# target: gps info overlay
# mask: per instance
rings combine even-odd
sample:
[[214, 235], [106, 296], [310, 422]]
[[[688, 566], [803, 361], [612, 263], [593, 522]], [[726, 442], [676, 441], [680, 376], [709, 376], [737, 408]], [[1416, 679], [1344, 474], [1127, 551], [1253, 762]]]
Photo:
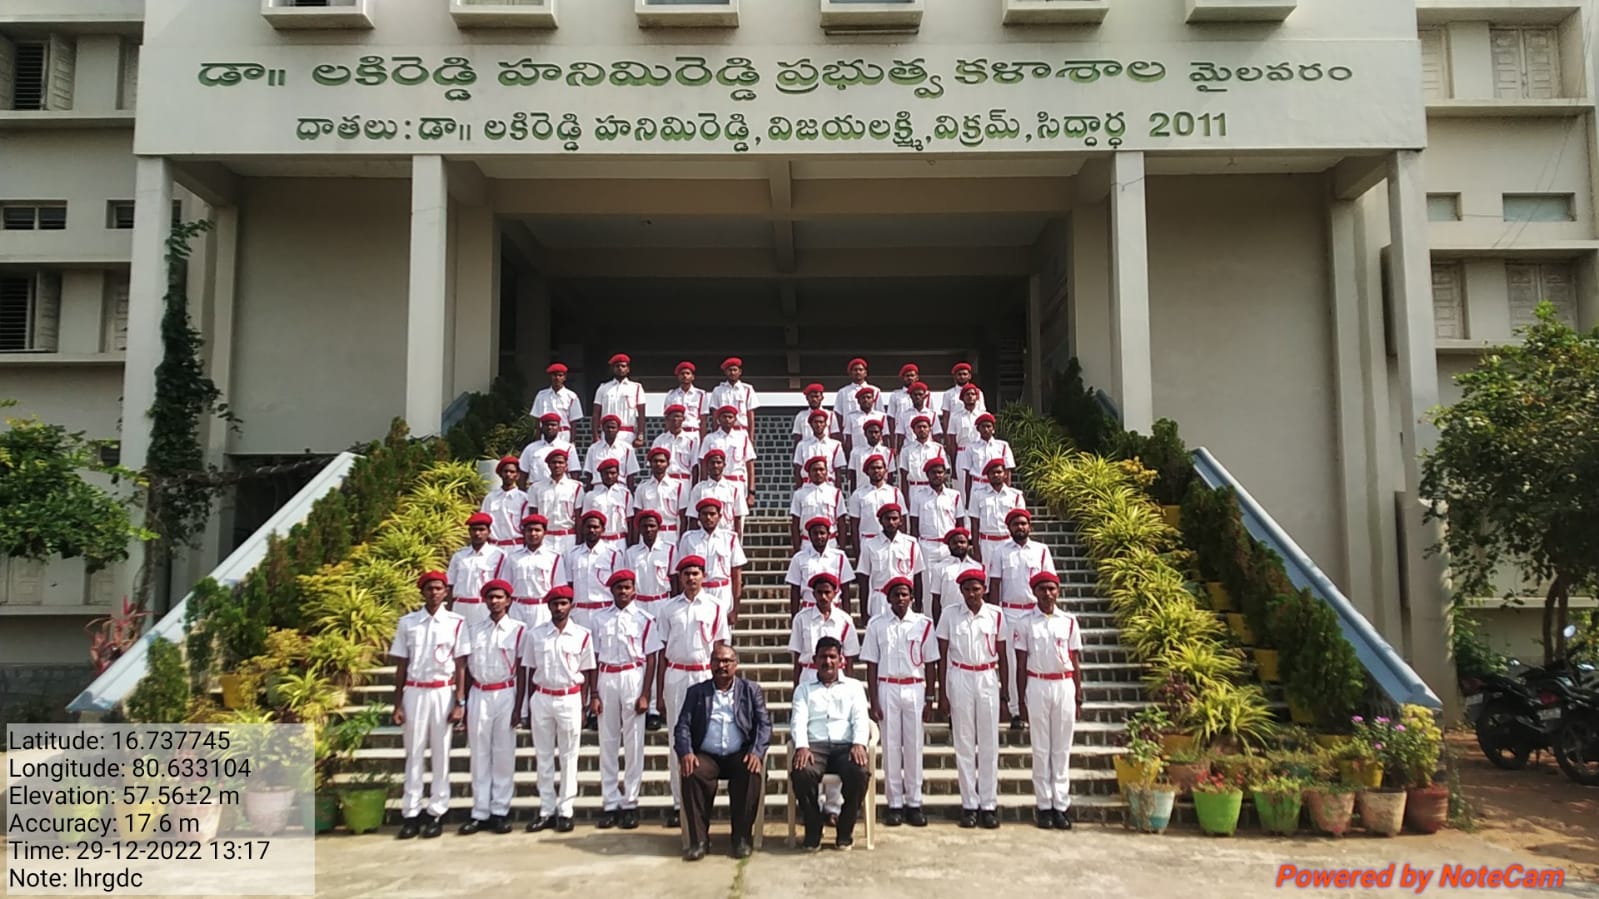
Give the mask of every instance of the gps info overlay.
[[309, 895], [315, 893], [313, 737], [312, 726], [297, 724], [184, 725], [21, 725], [6, 727], [5, 790], [6, 893], [13, 895], [91, 895], [108, 893], [162, 895]]

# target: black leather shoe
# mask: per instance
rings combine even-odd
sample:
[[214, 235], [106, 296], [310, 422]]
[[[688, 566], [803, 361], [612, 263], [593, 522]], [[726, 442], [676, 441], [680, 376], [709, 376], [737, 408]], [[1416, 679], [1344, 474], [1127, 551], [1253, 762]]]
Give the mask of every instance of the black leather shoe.
[[664, 717], [657, 713], [648, 713], [646, 717], [646, 731], [658, 731], [664, 728]]
[[975, 810], [969, 809], [962, 809], [959, 821], [959, 826], [966, 829], [975, 828], [978, 823], [978, 814]]
[[993, 810], [985, 810], [980, 813], [980, 824], [983, 829], [997, 829], [1000, 825], [997, 812]]
[[575, 825], [573, 818], [564, 816], [556, 818], [556, 832], [563, 833], [573, 832]]
[[738, 859], [748, 858], [752, 854], [753, 850], [752, 843], [748, 840], [740, 839], [735, 842], [731, 854], [733, 858]]
[[508, 816], [497, 816], [491, 821], [493, 831], [497, 834], [508, 834], [513, 832], [514, 828]]
[[1013, 731], [1019, 731], [1023, 730], [1023, 722], [1019, 715], [1011, 715], [1009, 727]]
[[1035, 815], [1035, 823], [1038, 828], [1047, 830], [1056, 828], [1057, 817], [1057, 813], [1049, 809], [1037, 809]]
[[804, 836], [803, 847], [807, 852], [814, 852], [819, 851], [821, 844], [821, 834], [820, 830], [813, 832], [807, 830]]
[[1058, 810], [1054, 812], [1054, 825], [1056, 829], [1067, 830], [1071, 830], [1073, 825], [1068, 812]]
[[666, 814], [664, 826], [670, 828], [675, 828], [680, 826], [680, 810], [674, 807]]
[[840, 837], [835, 840], [835, 850], [847, 852], [853, 849], [854, 842], [852, 838], [848, 838]]
[[422, 827], [421, 835], [423, 839], [435, 838], [441, 836], [443, 831], [443, 825], [442, 816], [434, 816], [427, 820]]
[[683, 852], [683, 860], [691, 862], [703, 859], [707, 853], [708, 847], [704, 844], [696, 844], [691, 846]]
[[556, 826], [556, 818], [553, 816], [542, 816], [529, 823], [526, 828], [526, 832], [535, 833], [552, 829]]
[[481, 821], [479, 819], [471, 818], [458, 829], [458, 835], [471, 835], [480, 831], [487, 822]]
[[620, 828], [626, 830], [636, 829], [640, 823], [637, 809], [630, 808], [622, 810], [620, 818]]
[[405, 840], [414, 838], [418, 836], [421, 828], [420, 819], [417, 817], [404, 818], [402, 826], [397, 835], [397, 839]]
[[606, 810], [601, 816], [596, 825], [598, 829], [608, 829], [615, 828], [619, 822], [619, 816], [617, 810]]
[[587, 731], [597, 731], [598, 727], [597, 716], [591, 715], [587, 715], [584, 720], [583, 729]]
[[906, 808], [905, 813], [906, 822], [913, 827], [926, 827], [928, 823], [927, 819], [920, 806], [911, 806]]
[[903, 810], [899, 808], [889, 808], [884, 817], [884, 826], [897, 827], [903, 824], [905, 819]]

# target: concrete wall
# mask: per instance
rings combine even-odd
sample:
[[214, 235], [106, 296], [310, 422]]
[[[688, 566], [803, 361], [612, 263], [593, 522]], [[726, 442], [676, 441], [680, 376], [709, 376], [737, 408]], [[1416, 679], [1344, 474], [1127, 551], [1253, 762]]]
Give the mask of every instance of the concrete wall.
[[[232, 405], [243, 424], [229, 451], [244, 454], [285, 454], [338, 451], [385, 433], [390, 419], [404, 406], [404, 369], [409, 227], [409, 185], [405, 181], [257, 179], [247, 183], [241, 205]], [[445, 352], [445, 335], [440, 335], [440, 356]]]
[[[125, 265], [130, 255], [131, 230], [107, 229], [107, 201], [132, 199], [133, 165], [131, 131], [0, 130], [0, 201], [64, 201], [68, 204], [66, 229], [59, 231], [6, 231], [0, 257], [6, 263], [80, 265], [119, 262]], [[62, 158], [72, 158], [73, 165], [62, 165]]]

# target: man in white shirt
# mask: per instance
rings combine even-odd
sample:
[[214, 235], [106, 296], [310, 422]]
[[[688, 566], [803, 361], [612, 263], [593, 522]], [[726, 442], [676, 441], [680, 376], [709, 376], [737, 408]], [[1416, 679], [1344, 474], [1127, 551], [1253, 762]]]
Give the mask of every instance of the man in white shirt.
[[973, 484], [986, 473], [988, 464], [996, 459], [1002, 462], [1006, 471], [1006, 484], [1010, 483], [1010, 472], [1017, 466], [1008, 442], [995, 437], [995, 421], [993, 416], [985, 413], [976, 419], [978, 438], [967, 443], [955, 462], [965, 491], [969, 496]]
[[[452, 685], [463, 679], [469, 647], [465, 619], [443, 607], [449, 594], [449, 579], [445, 572], [428, 571], [416, 581], [425, 606], [400, 618], [388, 655], [395, 660], [394, 724], [402, 728], [405, 768], [401, 808], [403, 823], [397, 838], [436, 837], [442, 834], [442, 819], [449, 805], [449, 757], [452, 727], [463, 719], [464, 705], [456, 702]], [[424, 778], [431, 764], [431, 781], [426, 803], [429, 820], [424, 824], [421, 818], [424, 807]]]
[[747, 496], [753, 495], [755, 480], [755, 466], [756, 452], [751, 437], [752, 431], [737, 429], [740, 415], [737, 406], [725, 404], [718, 407], [716, 413], [717, 429], [705, 435], [700, 444], [701, 467], [703, 472], [707, 455], [713, 452], [722, 452], [725, 461], [724, 476], [729, 480], [737, 483]]
[[[713, 449], [706, 453], [701, 462], [706, 478], [695, 484], [689, 492], [685, 510], [686, 518], [691, 508], [696, 514], [701, 502], [706, 499], [715, 499], [721, 504], [720, 527], [735, 533], [742, 533], [743, 518], [748, 514], [747, 498], [743, 485], [724, 476], [725, 455], [721, 450]], [[685, 533], [693, 528], [693, 521], [689, 520]]]
[[887, 592], [889, 611], [870, 620], [860, 654], [867, 665], [867, 682], [872, 718], [881, 724], [887, 806], [886, 825], [893, 827], [905, 822], [917, 827], [927, 826], [922, 806], [924, 724], [927, 713], [927, 681], [936, 681], [939, 653], [932, 619], [911, 610], [913, 584], [901, 576], [890, 581]]
[[906, 506], [903, 495], [898, 489], [886, 483], [887, 464], [882, 457], [875, 455], [866, 460], [864, 468], [869, 482], [856, 489], [847, 502], [850, 537], [858, 557], [862, 547], [879, 533], [878, 522], [881, 508], [892, 504], [902, 509]]
[[[525, 721], [532, 731], [537, 767], [540, 816], [525, 828], [531, 833], [551, 829], [564, 834], [573, 830], [573, 807], [577, 792], [577, 761], [583, 710], [589, 706], [583, 695], [592, 689], [592, 676], [596, 663], [590, 631], [571, 620], [572, 600], [570, 589], [557, 586], [547, 598], [551, 620], [533, 629], [524, 641], [522, 665], [527, 668], [531, 696]], [[560, 771], [559, 792], [556, 783], [557, 759]]]
[[819, 383], [811, 383], [805, 387], [803, 392], [808, 407], [796, 413], [793, 424], [792, 433], [793, 442], [799, 443], [813, 432], [810, 423], [813, 415], [818, 412], [822, 413], [824, 424], [823, 437], [837, 432], [839, 427], [835, 420], [832, 412], [823, 407], [826, 393], [825, 387]]
[[909, 386], [906, 398], [899, 402], [896, 409], [890, 414], [890, 424], [893, 437], [891, 442], [897, 453], [910, 438], [912, 422], [916, 417], [927, 417], [930, 433], [942, 437], [942, 430], [938, 411], [930, 400], [928, 384], [918, 381]]
[[528, 495], [518, 486], [521, 475], [518, 457], [505, 455], [497, 464], [496, 473], [502, 482], [488, 492], [480, 506], [480, 511], [489, 514], [492, 519], [490, 538], [497, 546], [506, 547], [515, 546], [521, 542], [519, 524], [527, 512], [530, 501]]
[[739, 605], [742, 592], [742, 569], [748, 561], [740, 538], [735, 532], [719, 527], [723, 509], [720, 501], [707, 496], [696, 504], [700, 527], [685, 532], [679, 543], [678, 554], [680, 558], [697, 557], [702, 559], [705, 578], [701, 585], [705, 593], [723, 607], [729, 628], [737, 626]]
[[857, 574], [867, 621], [888, 610], [886, 587], [896, 577], [906, 578], [913, 583], [914, 604], [920, 608], [925, 564], [918, 542], [900, 529], [904, 521], [901, 507], [890, 503], [877, 510], [882, 533], [864, 542], [860, 552]]
[[856, 394], [862, 389], [872, 388], [868, 381], [868, 366], [863, 358], [854, 358], [849, 361], [846, 367], [850, 381], [836, 392], [832, 408], [835, 414], [841, 417], [848, 410], [857, 408]]
[[694, 385], [696, 368], [692, 362], [684, 361], [678, 364], [675, 370], [677, 385], [665, 395], [663, 402], [668, 409], [674, 405], [682, 405], [684, 415], [683, 430], [689, 434], [697, 437], [702, 431], [702, 420], [709, 412], [709, 394]]
[[596, 511], [587, 511], [580, 518], [580, 543], [563, 553], [561, 569], [573, 591], [571, 615], [575, 622], [587, 628], [594, 612], [611, 605], [610, 590], [605, 586], [610, 577], [620, 566], [621, 554], [612, 544], [602, 539], [609, 527], [604, 514]]
[[897, 462], [900, 475], [898, 485], [906, 492], [914, 508], [920, 504], [919, 494], [923, 492], [930, 480], [926, 472], [928, 464], [937, 459], [948, 467], [948, 459], [943, 443], [933, 438], [931, 417], [924, 415], [915, 415], [910, 420], [911, 439], [907, 440], [897, 453]]
[[886, 431], [887, 415], [876, 408], [877, 389], [867, 386], [855, 392], [855, 404], [847, 409], [835, 410], [841, 419], [843, 441], [846, 452], [853, 460], [857, 448], [868, 442], [874, 443], [878, 441], [867, 439], [865, 430], [867, 422], [877, 422], [881, 433]]
[[957, 576], [964, 605], [947, 610], [935, 628], [940, 650], [941, 711], [950, 719], [962, 806], [960, 827], [993, 829], [999, 826], [997, 811], [999, 710], [1008, 698], [1006, 648], [1008, 635], [1004, 617], [997, 606], [984, 602], [985, 574], [975, 567]]
[[944, 430], [944, 437], [950, 458], [958, 459], [961, 451], [968, 443], [978, 438], [977, 419], [988, 413], [977, 404], [980, 393], [976, 385], [969, 384], [962, 388], [959, 401], [949, 412]]
[[974, 404], [976, 411], [973, 415], [988, 411], [981, 389], [972, 382], [973, 368], [969, 363], [961, 362], [954, 365], [951, 372], [955, 385], [943, 392], [939, 404], [944, 432], [950, 432], [950, 418], [956, 410], [964, 405], [962, 397], [963, 393], [968, 386], [972, 387]]
[[974, 555], [979, 559], [985, 559], [1000, 545], [1011, 538], [1006, 520], [1013, 511], [1026, 509], [1026, 501], [1021, 491], [1005, 483], [1004, 461], [996, 459], [990, 461], [985, 472], [986, 481], [975, 486], [967, 503], [967, 512], [975, 536]]
[[520, 663], [525, 624], [508, 615], [513, 586], [498, 578], [485, 584], [481, 593], [489, 611], [489, 618], [470, 629], [466, 674], [456, 685], [457, 705], [465, 705], [473, 802], [470, 818], [459, 828], [459, 833], [467, 836], [486, 828], [505, 835], [513, 830], [509, 817], [515, 767], [515, 725], [526, 688], [525, 672]]
[[838, 815], [835, 846], [841, 851], [853, 848], [853, 829], [864, 799], [870, 761], [866, 751], [870, 738], [869, 705], [862, 682], [842, 676], [843, 650], [837, 638], [821, 637], [814, 651], [817, 678], [803, 680], [795, 689], [791, 709], [791, 733], [794, 748], [791, 775], [794, 793], [805, 821], [804, 849], [818, 851], [824, 823], [817, 790], [825, 774], [836, 774], [842, 782], [843, 806]]
[[967, 518], [967, 511], [961, 493], [945, 483], [947, 470], [943, 459], [933, 459], [925, 465], [925, 475], [929, 480], [929, 486], [923, 488], [914, 503], [911, 521], [911, 531], [921, 544], [926, 560], [927, 567], [931, 570], [949, 556], [943, 539], [951, 530], [961, 525]]
[[[638, 827], [638, 803], [642, 781], [644, 726], [659, 657], [648, 650], [653, 619], [634, 602], [636, 577], [632, 570], [618, 569], [607, 580], [614, 604], [594, 613], [592, 620], [598, 682], [591, 699], [590, 714], [598, 718], [603, 812], [597, 826], [601, 829]], [[617, 761], [619, 748], [625, 755], [625, 783], [620, 780]]]
[[868, 418], [863, 423], [863, 433], [854, 443], [849, 455], [849, 476], [847, 482], [840, 482], [851, 490], [858, 489], [866, 473], [866, 462], [874, 456], [882, 457], [885, 465], [885, 481], [897, 473], [897, 458], [892, 448], [884, 438], [882, 421], [877, 418]]
[[749, 434], [754, 434], [756, 410], [760, 408], [760, 400], [754, 388], [742, 381], [742, 360], [737, 357], [728, 357], [721, 365], [725, 380], [712, 391], [709, 404], [718, 409], [730, 405], [738, 411], [734, 427]]
[[547, 520], [545, 543], [558, 553], [563, 553], [576, 544], [576, 520], [584, 487], [580, 481], [567, 476], [569, 457], [568, 450], [556, 448], [549, 451], [544, 458], [551, 476], [548, 481], [535, 486], [531, 495], [533, 508]]
[[599, 481], [599, 465], [606, 461], [618, 462], [620, 476], [624, 481], [638, 473], [637, 457], [630, 442], [622, 436], [621, 427], [622, 420], [616, 415], [606, 415], [602, 420], [600, 437], [591, 444], [585, 456], [584, 471], [591, 485]]
[[568, 579], [560, 569], [562, 555], [546, 543], [544, 538], [547, 525], [545, 517], [538, 514], [525, 516], [522, 522], [523, 544], [507, 551], [507, 561], [501, 573], [512, 585], [512, 604], [508, 614], [531, 628], [548, 620], [548, 610], [545, 599], [550, 589]]
[[572, 422], [580, 411], [578, 394], [565, 387], [569, 371], [566, 365], [556, 362], [547, 367], [546, 372], [549, 377], [549, 387], [540, 390], [537, 394], [530, 410], [530, 415], [540, 418], [546, 414], [555, 414], [559, 416], [559, 432], [569, 440]]
[[618, 480], [620, 465], [616, 459], [604, 459], [598, 465], [598, 482], [584, 494], [580, 508], [583, 513], [594, 511], [602, 514], [607, 525], [606, 531], [600, 538], [618, 552], [625, 550], [627, 543], [627, 523], [633, 504], [633, 493]]
[[944, 544], [949, 557], [935, 566], [930, 567], [930, 603], [932, 615], [936, 624], [949, 609], [960, 605], [963, 601], [958, 581], [959, 575], [970, 569], [981, 569], [981, 563], [971, 556], [971, 533], [964, 527], [951, 528], [945, 535]]
[[664, 449], [669, 452], [668, 477], [691, 485], [697, 478], [699, 451], [699, 441], [698, 432], [691, 433], [687, 431], [684, 414], [685, 407], [679, 402], [666, 406], [664, 413], [665, 431], [656, 437], [652, 445], [652, 450]]
[[668, 533], [674, 542], [683, 524], [684, 504], [689, 487], [685, 480], [672, 477], [669, 472], [671, 451], [663, 447], [657, 446], [650, 450], [648, 458], [649, 472], [638, 484], [633, 496], [632, 511], [636, 528], [637, 512], [650, 511], [656, 515], [659, 529]]
[[562, 419], [558, 413], [549, 412], [540, 417], [539, 423], [541, 438], [527, 445], [522, 452], [519, 462], [521, 470], [527, 474], [529, 495], [538, 485], [550, 482], [551, 476], [547, 461], [548, 454], [553, 450], [559, 449], [569, 453], [575, 450], [569, 438], [569, 432], [562, 430]]
[[806, 424], [809, 432], [797, 442], [792, 458], [796, 485], [805, 482], [804, 465], [810, 459], [820, 457], [827, 461], [829, 470], [829, 480], [847, 490], [849, 482], [834, 472], [842, 473], [847, 468], [847, 461], [841, 443], [827, 432], [834, 417], [826, 410], [817, 409], [809, 412]]
[[[728, 642], [730, 634], [722, 606], [702, 591], [706, 560], [697, 556], [679, 557], [677, 566], [682, 592], [667, 603], [655, 620], [651, 650], [662, 654], [657, 669], [657, 695], [661, 696], [667, 727], [675, 729], [689, 686], [711, 678], [711, 654], [718, 644]], [[673, 806], [665, 821], [666, 828], [679, 827], [682, 802], [681, 773], [677, 765], [672, 765], [670, 777]]]
[[790, 586], [790, 615], [798, 614], [801, 609], [815, 606], [814, 592], [810, 584], [818, 574], [829, 574], [838, 582], [840, 594], [837, 604], [848, 614], [850, 610], [848, 588], [855, 580], [855, 572], [847, 557], [832, 539], [833, 521], [821, 516], [806, 520], [805, 527], [807, 542], [791, 558], [784, 581]]
[[493, 520], [488, 514], [480, 512], [472, 514], [467, 520], [469, 544], [453, 554], [448, 565], [449, 582], [454, 599], [450, 609], [462, 616], [470, 628], [489, 616], [481, 596], [482, 587], [489, 581], [501, 577], [505, 559], [505, 552], [488, 539]]
[[[1017, 618], [1034, 609], [1036, 604], [1030, 584], [1034, 576], [1044, 571], [1055, 572], [1055, 562], [1047, 545], [1030, 540], [1031, 526], [1030, 513], [1025, 509], [1016, 509], [1006, 515], [1006, 522], [1011, 539], [999, 544], [985, 565], [989, 578], [989, 595], [997, 600], [1008, 618]], [[1009, 695], [1010, 729], [1019, 731], [1024, 727], [1019, 708], [1020, 697], [1016, 682], [1016, 665], [1012, 654], [1007, 660], [1012, 680], [1008, 683]]]
[[[653, 618], [666, 606], [666, 602], [678, 592], [675, 580], [677, 556], [676, 541], [661, 529], [662, 516], [657, 512], [645, 509], [636, 514], [633, 524], [640, 540], [623, 553], [623, 567], [635, 573], [635, 590], [634, 603]], [[659, 695], [652, 695], [645, 729], [655, 732], [664, 726]]]
[[1071, 829], [1069, 765], [1075, 721], [1083, 700], [1082, 639], [1075, 616], [1058, 607], [1060, 579], [1054, 571], [1042, 571], [1032, 577], [1031, 584], [1037, 604], [1033, 612], [1012, 619], [1021, 715], [1029, 723], [1033, 778], [1037, 808], [1035, 823], [1042, 829]]
[[808, 481], [792, 493], [789, 512], [791, 549], [797, 551], [802, 543], [801, 524], [821, 516], [833, 522], [840, 520], [847, 511], [843, 490], [829, 482], [827, 461], [819, 456], [806, 461]]
[[607, 415], [617, 415], [620, 421], [621, 440], [643, 449], [644, 443], [645, 396], [642, 386], [629, 379], [631, 360], [626, 354], [615, 354], [608, 360], [614, 379], [603, 384], [597, 389], [593, 407], [593, 433], [601, 433], [601, 419]]

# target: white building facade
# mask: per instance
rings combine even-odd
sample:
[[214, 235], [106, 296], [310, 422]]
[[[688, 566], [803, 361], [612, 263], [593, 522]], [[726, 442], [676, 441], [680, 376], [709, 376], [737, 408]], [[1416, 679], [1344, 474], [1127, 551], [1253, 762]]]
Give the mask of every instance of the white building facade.
[[[120, 441], [122, 463], [139, 466], [147, 449], [170, 216], [214, 220], [189, 273], [192, 311], [208, 342], [208, 366], [243, 426], [210, 429], [209, 450], [217, 464], [338, 451], [381, 434], [395, 414], [426, 434], [460, 393], [485, 389], [504, 364], [532, 373], [559, 357], [586, 398], [612, 352], [628, 351], [650, 389], [665, 389], [679, 357], [700, 360], [704, 387], [723, 354], [742, 355], [750, 380], [767, 390], [842, 383], [845, 359], [865, 354], [885, 387], [902, 361], [917, 361], [940, 389], [952, 360], [976, 360], [985, 387], [1040, 403], [1051, 373], [1075, 355], [1136, 429], [1173, 417], [1190, 444], [1209, 447], [1430, 683], [1444, 675], [1440, 569], [1423, 558], [1415, 453], [1433, 439], [1422, 418], [1484, 347], [1505, 343], [1543, 297], [1583, 326], [1598, 323], [1591, 0], [721, 0], [228, 0], [5, 0], [0, 8], [0, 392], [37, 416]], [[0, 602], [0, 661], [32, 664], [81, 657], [81, 623], [125, 593], [125, 573], [8, 562]], [[220, 522], [192, 567], [199, 574], [232, 546]]]

